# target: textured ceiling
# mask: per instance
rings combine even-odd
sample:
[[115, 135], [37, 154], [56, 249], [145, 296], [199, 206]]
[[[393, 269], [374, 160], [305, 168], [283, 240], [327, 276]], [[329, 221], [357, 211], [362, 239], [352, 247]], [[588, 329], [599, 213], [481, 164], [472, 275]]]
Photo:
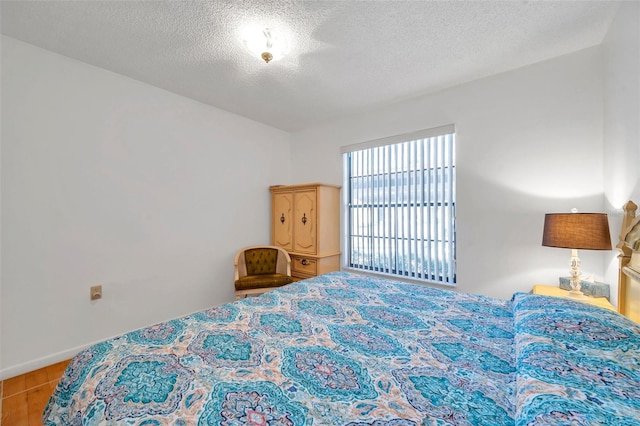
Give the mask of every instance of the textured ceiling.
[[[232, 0], [226, 1], [6, 1], [0, 2], [1, 32], [6, 35], [287, 131], [295, 131], [329, 119], [392, 103], [592, 46], [600, 44], [614, 17], [618, 4], [610, 1], [320, 1]], [[267, 64], [249, 55], [243, 44], [241, 33], [248, 25], [273, 28], [287, 34], [290, 46], [290, 54], [279, 61]]]

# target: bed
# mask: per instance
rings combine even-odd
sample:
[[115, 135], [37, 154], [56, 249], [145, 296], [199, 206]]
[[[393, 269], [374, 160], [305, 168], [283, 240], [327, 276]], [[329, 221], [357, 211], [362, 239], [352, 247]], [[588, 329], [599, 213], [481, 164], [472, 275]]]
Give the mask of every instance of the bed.
[[[640, 326], [621, 314], [579, 302], [518, 292], [508, 301], [342, 272], [334, 272], [285, 286], [258, 297], [249, 298], [141, 329], [92, 346], [74, 357], [57, 386], [43, 414], [44, 425], [89, 425], [116, 424], [139, 425], [302, 425], [396, 426], [421, 425], [640, 425]], [[621, 257], [621, 268], [636, 265], [637, 241], [626, 237], [639, 226], [634, 212], [621, 236], [630, 258]], [[625, 300], [627, 307], [638, 302]]]

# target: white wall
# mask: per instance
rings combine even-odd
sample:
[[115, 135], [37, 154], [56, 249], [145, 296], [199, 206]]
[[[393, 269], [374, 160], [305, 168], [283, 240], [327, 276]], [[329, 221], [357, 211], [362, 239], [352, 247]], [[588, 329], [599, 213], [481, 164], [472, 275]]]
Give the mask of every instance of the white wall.
[[[233, 300], [233, 257], [237, 249], [245, 245], [269, 242], [269, 185], [289, 182], [290, 138], [289, 134], [124, 77], [8, 38], [2, 37], [2, 224], [1, 303], [2, 377], [9, 377], [69, 357], [86, 344], [123, 332]], [[89, 286], [102, 283], [104, 298], [94, 303], [89, 300]]]
[[[621, 206], [630, 199], [640, 206], [640, 25], [640, 2], [627, 2], [622, 4], [618, 13], [603, 43], [604, 69], [604, 184], [607, 210], [611, 219], [612, 235], [614, 246], [617, 242], [621, 224]], [[613, 283], [617, 282], [617, 260], [615, 251], [605, 262], [607, 280]]]
[[[596, 47], [548, 61], [455, 87], [430, 96], [425, 96], [359, 115], [344, 118], [292, 135], [292, 176], [297, 181], [323, 181], [342, 184], [341, 146], [453, 123], [457, 133], [457, 220], [458, 290], [508, 298], [516, 291], [529, 291], [534, 283], [557, 284], [558, 275], [568, 276], [569, 250], [541, 247], [544, 212], [568, 212], [574, 206], [581, 211], [601, 211], [603, 206], [602, 145], [602, 61], [600, 48]], [[583, 271], [593, 272], [601, 281], [603, 273], [602, 253], [582, 251]]]

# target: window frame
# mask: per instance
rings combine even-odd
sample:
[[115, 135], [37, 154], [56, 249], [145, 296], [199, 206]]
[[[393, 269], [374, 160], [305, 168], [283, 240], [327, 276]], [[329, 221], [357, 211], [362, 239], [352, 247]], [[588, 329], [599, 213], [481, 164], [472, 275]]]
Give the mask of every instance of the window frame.
[[[449, 286], [455, 286], [457, 282], [456, 185], [456, 134], [454, 125], [440, 127], [342, 147], [343, 163], [344, 197], [343, 268], [349, 270], [396, 279]], [[447, 135], [451, 137], [443, 142], [442, 150], [448, 142], [447, 160], [442, 153], [443, 164], [425, 162], [425, 151], [421, 151], [423, 157], [419, 168], [417, 159], [412, 158], [405, 166], [395, 170], [379, 170], [373, 170], [374, 154], [370, 152], [371, 171], [352, 171], [352, 165], [358, 160], [350, 161], [351, 156], [368, 149], [386, 147], [390, 150], [394, 148], [397, 167], [398, 147], [405, 143], [431, 147], [438, 139]], [[353, 196], [366, 194], [368, 190], [352, 191], [360, 178], [360, 189], [368, 182], [371, 187], [371, 197], [368, 202], [354, 203]], [[355, 245], [366, 249], [367, 245], [373, 247], [368, 259], [362, 262], [352, 259]], [[397, 214], [401, 209], [406, 209], [402, 220], [393, 220], [393, 233], [387, 226], [386, 215]], [[362, 228], [363, 219], [370, 219], [366, 235], [358, 235], [353, 228], [358, 225]], [[403, 191], [400, 201], [396, 191], [395, 200], [385, 199], [384, 191], [392, 189]], [[424, 223], [425, 210], [428, 216], [442, 214], [441, 218], [435, 218], [435, 233], [430, 222]], [[370, 210], [360, 218], [360, 222], [354, 226], [356, 209]], [[380, 191], [381, 177], [384, 183], [382, 200], [375, 201], [374, 191]], [[410, 221], [413, 213], [414, 226], [404, 224], [400, 236], [398, 232], [398, 222]], [[404, 192], [422, 190], [422, 197], [409, 198]], [[439, 179], [451, 179], [446, 185], [433, 184], [432, 175]], [[425, 249], [425, 244], [429, 247], [436, 247], [440, 255], [431, 255], [430, 249]], [[392, 178], [401, 177], [403, 183], [391, 185]], [[382, 232], [380, 232], [381, 215], [385, 217]], [[362, 245], [354, 244], [355, 238], [362, 238]], [[384, 154], [380, 154], [386, 162], [387, 148], [383, 148]], [[438, 198], [437, 189], [441, 185], [443, 192]], [[435, 187], [437, 192], [434, 198], [431, 193]], [[416, 225], [419, 211], [421, 222]], [[416, 249], [412, 255], [412, 244]], [[406, 227], [411, 235], [406, 235]], [[418, 152], [414, 147], [414, 156]]]

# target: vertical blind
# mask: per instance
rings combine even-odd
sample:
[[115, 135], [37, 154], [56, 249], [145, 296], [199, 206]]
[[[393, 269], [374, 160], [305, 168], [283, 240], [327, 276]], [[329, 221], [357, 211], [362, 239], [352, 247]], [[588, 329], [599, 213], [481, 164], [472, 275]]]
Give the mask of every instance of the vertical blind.
[[456, 281], [455, 206], [456, 185], [455, 162], [455, 130], [452, 125], [440, 128], [349, 146], [343, 148], [348, 207], [346, 214], [348, 234], [347, 242], [348, 266], [352, 268], [434, 282], [453, 285]]

